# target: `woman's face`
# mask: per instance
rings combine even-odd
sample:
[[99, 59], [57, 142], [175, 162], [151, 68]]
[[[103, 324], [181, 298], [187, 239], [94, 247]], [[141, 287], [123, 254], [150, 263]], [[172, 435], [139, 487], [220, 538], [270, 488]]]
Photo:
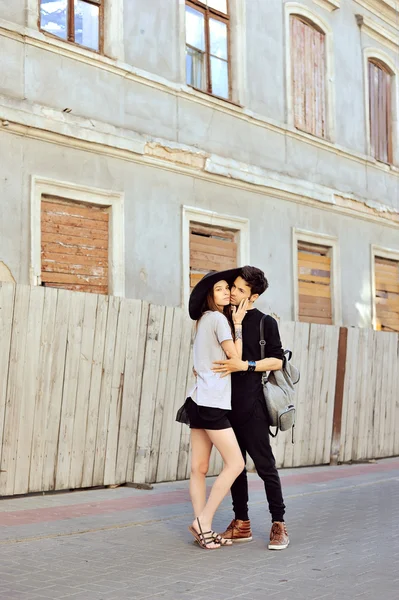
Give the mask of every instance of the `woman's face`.
[[222, 308], [230, 304], [230, 289], [229, 284], [223, 280], [216, 283], [213, 288], [214, 299], [215, 303], [218, 307]]

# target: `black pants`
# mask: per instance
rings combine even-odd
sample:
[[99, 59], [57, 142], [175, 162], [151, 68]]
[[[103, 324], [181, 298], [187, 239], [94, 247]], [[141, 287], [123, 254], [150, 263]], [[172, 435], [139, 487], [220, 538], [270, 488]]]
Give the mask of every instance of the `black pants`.
[[[245, 463], [247, 452], [252, 459], [259, 477], [263, 480], [272, 521], [284, 521], [285, 506], [283, 499], [280, 478], [276, 467], [275, 460], [270, 443], [270, 437], [268, 431], [269, 423], [266, 408], [261, 400], [257, 401], [251, 416], [245, 423], [233, 426]], [[246, 469], [245, 468], [232, 485], [231, 490], [235, 519], [248, 520], [248, 486]]]

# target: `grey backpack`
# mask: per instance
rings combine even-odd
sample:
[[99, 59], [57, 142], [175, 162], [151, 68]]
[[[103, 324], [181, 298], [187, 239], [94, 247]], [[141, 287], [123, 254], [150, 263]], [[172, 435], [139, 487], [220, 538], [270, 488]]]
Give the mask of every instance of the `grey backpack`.
[[[290, 362], [292, 355], [291, 350], [284, 350], [283, 366], [281, 370], [262, 373], [262, 384], [265, 401], [270, 421], [271, 426], [276, 427], [276, 432], [272, 433], [269, 426], [269, 432], [272, 437], [276, 437], [279, 430], [284, 431], [288, 430], [292, 427], [292, 442], [294, 442], [295, 410], [294, 401], [295, 392], [294, 385], [298, 383], [300, 376], [299, 370]], [[265, 349], [266, 343], [264, 333], [264, 321], [266, 314], [261, 318], [260, 327], [261, 358], [265, 359]]]

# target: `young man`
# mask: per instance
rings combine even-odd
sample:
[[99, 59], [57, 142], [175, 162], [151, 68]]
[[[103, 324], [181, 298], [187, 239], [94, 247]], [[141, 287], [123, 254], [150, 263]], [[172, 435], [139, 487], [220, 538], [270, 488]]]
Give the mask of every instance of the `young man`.
[[[285, 507], [282, 494], [281, 484], [270, 442], [268, 430], [269, 422], [264, 400], [261, 380], [262, 372], [282, 369], [283, 354], [277, 322], [267, 314], [264, 324], [266, 358], [261, 361], [260, 324], [263, 314], [253, 304], [268, 287], [268, 282], [263, 272], [255, 267], [244, 266], [231, 288], [231, 304], [237, 307], [244, 298], [249, 300], [248, 311], [242, 323], [243, 347], [242, 360], [232, 359], [214, 363], [214, 371], [226, 375], [232, 372], [232, 410], [230, 419], [245, 461], [247, 453], [251, 456], [258, 474], [264, 482], [267, 499], [272, 520], [269, 549], [274, 550], [283, 550], [290, 544], [284, 520]], [[235, 542], [244, 542], [252, 540], [251, 524], [248, 515], [248, 485], [246, 468], [231, 487], [233, 507], [235, 517], [222, 536]]]

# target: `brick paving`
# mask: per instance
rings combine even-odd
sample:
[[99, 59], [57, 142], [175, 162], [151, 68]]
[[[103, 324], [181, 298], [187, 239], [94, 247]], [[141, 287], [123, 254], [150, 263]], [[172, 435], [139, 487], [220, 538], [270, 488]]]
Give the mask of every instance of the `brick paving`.
[[[193, 544], [187, 526], [192, 517], [186, 482], [156, 485], [150, 492], [125, 487], [5, 499], [0, 500], [0, 600], [68, 599], [73, 600], [222, 600], [226, 599], [331, 600], [399, 600], [399, 459], [389, 459], [370, 464], [285, 470], [281, 472], [287, 508], [287, 520], [291, 544], [284, 552], [269, 552], [266, 546], [270, 526], [261, 483], [255, 474], [250, 476], [250, 511], [254, 535], [254, 542], [213, 551], [202, 551]], [[214, 523], [217, 529], [223, 529], [231, 518], [230, 499], [225, 500]]]

